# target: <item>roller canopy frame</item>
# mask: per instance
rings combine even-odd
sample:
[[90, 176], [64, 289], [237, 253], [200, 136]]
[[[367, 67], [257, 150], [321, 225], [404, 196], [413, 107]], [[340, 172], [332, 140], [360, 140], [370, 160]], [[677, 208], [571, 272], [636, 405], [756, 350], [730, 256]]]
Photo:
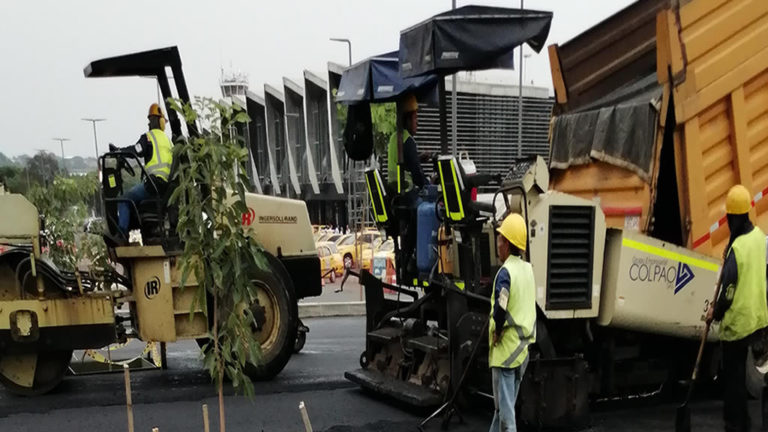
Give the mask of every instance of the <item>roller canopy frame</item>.
[[[179, 49], [175, 46], [105, 58], [93, 61], [84, 67], [84, 77], [89, 78], [128, 77], [152, 77], [157, 80], [164, 102], [172, 96], [169, 80], [173, 79], [178, 97], [185, 103], [190, 103], [190, 98], [183, 72]], [[169, 108], [165, 102], [165, 111], [170, 123], [174, 139], [183, 136], [181, 129], [181, 122], [175, 111]], [[196, 136], [197, 132], [196, 125], [187, 123], [189, 135]], [[170, 68], [172, 72], [172, 77], [167, 76], [166, 68]]]

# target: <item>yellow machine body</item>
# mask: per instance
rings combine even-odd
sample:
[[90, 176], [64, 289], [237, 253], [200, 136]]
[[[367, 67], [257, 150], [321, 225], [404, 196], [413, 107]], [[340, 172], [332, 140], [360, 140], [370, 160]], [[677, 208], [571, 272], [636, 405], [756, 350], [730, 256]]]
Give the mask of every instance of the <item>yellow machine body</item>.
[[161, 246], [128, 246], [115, 248], [118, 259], [131, 261], [132, 279], [134, 283], [133, 292], [132, 311], [135, 315], [138, 335], [142, 341], [173, 342], [180, 339], [201, 338], [207, 336], [208, 326], [205, 298], [198, 304], [194, 304], [197, 287], [194, 275], [190, 275], [181, 288], [181, 274], [178, 270], [176, 257], [168, 255]]

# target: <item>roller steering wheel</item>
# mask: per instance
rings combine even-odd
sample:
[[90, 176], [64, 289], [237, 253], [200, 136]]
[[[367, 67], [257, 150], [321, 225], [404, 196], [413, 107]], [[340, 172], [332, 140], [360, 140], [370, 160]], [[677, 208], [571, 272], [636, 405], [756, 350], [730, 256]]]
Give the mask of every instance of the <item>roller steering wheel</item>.
[[118, 163], [120, 168], [130, 175], [131, 177], [135, 177], [135, 171], [128, 160], [124, 155], [120, 155]]

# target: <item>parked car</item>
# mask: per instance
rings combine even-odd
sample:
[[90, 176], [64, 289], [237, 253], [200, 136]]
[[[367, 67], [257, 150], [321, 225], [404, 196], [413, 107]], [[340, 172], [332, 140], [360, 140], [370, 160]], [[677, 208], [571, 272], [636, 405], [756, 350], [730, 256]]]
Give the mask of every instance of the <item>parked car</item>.
[[377, 240], [381, 238], [381, 234], [377, 231], [374, 232], [368, 232], [356, 235], [354, 234], [348, 234], [344, 235], [336, 241], [338, 249], [344, 260], [345, 267], [350, 268], [356, 265], [358, 261], [358, 255], [360, 253], [362, 268], [370, 271], [370, 258], [372, 254], [371, 250], [374, 249], [374, 245]]
[[336, 281], [336, 276], [340, 276], [344, 268], [342, 257], [337, 250], [335, 244], [328, 242], [318, 243], [317, 246], [318, 255], [321, 262], [321, 277], [326, 276], [331, 283]]
[[370, 266], [372, 274], [379, 279], [387, 283], [396, 284], [394, 242], [392, 239], [388, 239], [379, 245], [379, 246], [373, 254]]

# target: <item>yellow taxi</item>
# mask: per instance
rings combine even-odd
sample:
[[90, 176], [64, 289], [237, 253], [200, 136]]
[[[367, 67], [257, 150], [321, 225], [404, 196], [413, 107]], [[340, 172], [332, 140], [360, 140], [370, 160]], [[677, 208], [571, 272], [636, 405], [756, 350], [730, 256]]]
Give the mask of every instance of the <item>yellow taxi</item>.
[[382, 235], [377, 231], [368, 231], [356, 236], [353, 234], [346, 234], [336, 240], [336, 244], [340, 254], [342, 256], [345, 268], [351, 268], [355, 266], [358, 261], [358, 247], [361, 254], [361, 263], [363, 269], [370, 270], [370, 258], [365, 259], [367, 249], [369, 254], [375, 240], [379, 239]]
[[316, 245], [321, 264], [321, 277], [326, 277], [331, 283], [335, 282], [337, 276], [341, 276], [344, 270], [344, 262], [336, 247], [335, 243], [329, 242], [319, 242]]
[[396, 284], [395, 265], [394, 243], [391, 238], [379, 244], [374, 253], [370, 261], [371, 273], [379, 279], [387, 283]]

